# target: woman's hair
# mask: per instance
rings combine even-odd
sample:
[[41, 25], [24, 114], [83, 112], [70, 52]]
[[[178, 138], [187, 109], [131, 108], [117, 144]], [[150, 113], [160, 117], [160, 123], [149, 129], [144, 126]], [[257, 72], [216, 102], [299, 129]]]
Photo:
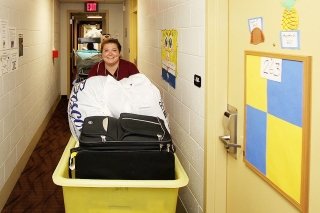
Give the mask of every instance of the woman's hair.
[[104, 45], [111, 43], [116, 44], [119, 51], [120, 53], [121, 51], [121, 45], [118, 40], [119, 39], [110, 38], [108, 39], [106, 39], [102, 41], [101, 46], [101, 53], [102, 53]]

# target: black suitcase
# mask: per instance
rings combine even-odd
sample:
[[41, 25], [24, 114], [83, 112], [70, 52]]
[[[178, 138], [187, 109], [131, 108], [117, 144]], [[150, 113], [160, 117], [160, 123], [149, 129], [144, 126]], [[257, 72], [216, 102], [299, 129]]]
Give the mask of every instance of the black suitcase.
[[174, 152], [174, 146], [170, 135], [165, 126], [164, 121], [157, 117], [133, 114], [129, 113], [122, 113], [119, 119], [106, 116], [93, 116], [85, 118], [79, 141], [80, 147], [71, 149], [70, 168], [74, 170], [74, 178], [97, 179], [116, 179], [139, 180], [170, 180], [175, 179]]

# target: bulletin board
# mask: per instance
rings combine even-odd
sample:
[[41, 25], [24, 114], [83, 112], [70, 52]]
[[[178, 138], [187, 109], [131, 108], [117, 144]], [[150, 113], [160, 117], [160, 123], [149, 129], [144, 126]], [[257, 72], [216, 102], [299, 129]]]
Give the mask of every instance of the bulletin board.
[[289, 201], [298, 208], [301, 212], [306, 213], [308, 206], [309, 170], [310, 105], [311, 71], [311, 56], [298, 56], [261, 52], [245, 51], [245, 95], [244, 144], [244, 158], [245, 164]]

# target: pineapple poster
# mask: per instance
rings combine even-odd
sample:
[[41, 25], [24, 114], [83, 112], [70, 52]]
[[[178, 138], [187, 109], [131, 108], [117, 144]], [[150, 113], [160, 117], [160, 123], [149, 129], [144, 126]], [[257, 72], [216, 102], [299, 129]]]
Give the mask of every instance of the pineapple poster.
[[177, 73], [177, 40], [178, 34], [177, 30], [172, 29], [170, 30], [162, 30], [161, 45], [161, 49], [162, 69], [162, 78], [166, 81], [175, 89], [175, 85]]
[[282, 16], [281, 26], [282, 30], [280, 34], [281, 42], [281, 47], [287, 49], [299, 49], [300, 47], [300, 34], [298, 29], [299, 25], [299, 20], [298, 13], [295, 7], [296, 0], [285, 0], [281, 3], [284, 8], [284, 10]]

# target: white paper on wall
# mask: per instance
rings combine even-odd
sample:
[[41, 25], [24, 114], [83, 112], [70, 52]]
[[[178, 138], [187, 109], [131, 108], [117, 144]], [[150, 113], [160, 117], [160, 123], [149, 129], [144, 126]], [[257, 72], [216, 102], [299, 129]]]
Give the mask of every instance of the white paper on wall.
[[17, 48], [17, 39], [16, 28], [14, 27], [10, 27], [9, 30], [9, 36], [10, 44], [10, 48]]
[[1, 39], [0, 42], [1, 42], [0, 45], [0, 50], [4, 50], [9, 49], [10, 45], [9, 47], [8, 32], [9, 28], [8, 27], [8, 20], [2, 19], [0, 19], [0, 35], [1, 33], [0, 38]]
[[261, 75], [262, 77], [267, 79], [279, 82], [281, 82], [282, 70], [282, 59], [265, 57], [261, 57], [261, 71], [260, 69]]
[[8, 51], [1, 51], [0, 56], [0, 61], [1, 73], [4, 74], [9, 72], [10, 70], [10, 55]]
[[11, 53], [10, 56], [10, 71], [13, 71], [18, 69], [18, 49], [13, 49], [9, 52]]

